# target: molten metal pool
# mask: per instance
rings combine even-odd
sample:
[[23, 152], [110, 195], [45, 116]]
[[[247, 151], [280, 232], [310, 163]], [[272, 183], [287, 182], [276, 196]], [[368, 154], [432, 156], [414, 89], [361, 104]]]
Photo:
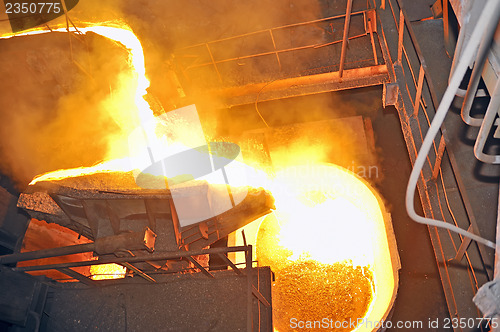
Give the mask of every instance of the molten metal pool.
[[257, 256], [260, 265], [270, 265], [276, 277], [273, 287], [273, 318], [275, 330], [280, 332], [301, 329], [305, 331], [323, 330], [348, 331], [373, 331], [389, 315], [397, 291], [399, 263], [390, 218], [380, 197], [365, 181], [343, 168], [332, 165], [291, 167], [278, 174], [272, 191], [275, 198], [277, 210], [262, 221], [257, 236]]

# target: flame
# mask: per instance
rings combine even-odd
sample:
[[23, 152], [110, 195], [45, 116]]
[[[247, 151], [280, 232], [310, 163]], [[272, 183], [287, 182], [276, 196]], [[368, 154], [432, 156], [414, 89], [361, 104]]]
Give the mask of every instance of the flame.
[[[133, 92], [136, 109], [133, 113], [137, 115], [139, 122], [146, 137], [146, 143], [153, 145], [161, 144], [155, 133], [157, 121], [149, 105], [144, 98], [150, 83], [146, 76], [144, 55], [141, 43], [130, 27], [125, 24], [108, 23], [104, 25], [91, 25], [77, 28], [82, 33], [93, 32], [122, 44], [129, 52], [129, 61], [132, 77], [125, 77], [122, 81], [122, 94]], [[55, 180], [69, 177], [73, 177], [101, 172], [122, 171], [129, 171], [134, 167], [130, 156], [122, 157], [130, 152], [123, 148], [123, 138], [121, 137], [109, 144], [108, 156], [109, 160], [93, 166], [59, 170], [43, 174], [36, 177], [30, 182], [30, 186], [40, 181]], [[126, 267], [115, 264], [91, 265], [91, 278], [95, 280], [125, 278]], [[50, 30], [35, 29], [21, 33], [3, 35], [0, 38], [10, 38], [17, 36], [33, 35], [47, 33], [54, 31], [59, 32], [69, 31], [65, 28], [58, 28]], [[120, 118], [122, 109], [112, 115], [116, 121], [130, 131], [134, 129], [133, 124], [137, 122], [133, 117]], [[145, 148], [142, 146], [128, 146], [131, 150]], [[118, 107], [108, 107], [109, 111]], [[74, 28], [69, 30], [75, 32]], [[165, 147], [164, 143], [161, 148]], [[116, 99], [111, 101], [116, 102]]]

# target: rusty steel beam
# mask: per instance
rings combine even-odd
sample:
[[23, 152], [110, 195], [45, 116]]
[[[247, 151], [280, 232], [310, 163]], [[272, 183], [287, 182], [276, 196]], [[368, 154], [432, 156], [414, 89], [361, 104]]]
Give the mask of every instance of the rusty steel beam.
[[17, 253], [0, 256], [0, 264], [9, 264], [16, 263], [21, 261], [25, 261], [45, 258], [61, 256], [76, 254], [87, 252], [94, 251], [95, 247], [95, 243], [89, 243], [85, 244], [75, 245], [70, 246], [48, 249], [39, 250], [27, 252]]
[[276, 58], [281, 72], [282, 68], [282, 65], [279, 57], [279, 53], [277, 49], [275, 40], [273, 34], [272, 29], [269, 29], [270, 36], [272, 41], [275, 52]]
[[97, 282], [85, 276], [80, 273], [73, 270], [69, 268], [59, 268], [58, 271], [68, 276], [81, 282], [86, 285], [96, 287], [94, 286], [98, 286]]
[[374, 30], [372, 25], [374, 24], [371, 19], [368, 19], [368, 25], [372, 49], [374, 55], [374, 59], [375, 65], [378, 65], [378, 60], [376, 48], [374, 38]]
[[256, 103], [257, 97], [259, 102], [285, 98], [346, 89], [369, 86], [378, 85], [389, 81], [387, 65], [381, 65], [344, 70], [342, 80], [338, 71], [276, 80], [269, 83], [259, 83], [208, 91], [209, 94], [217, 96], [224, 100], [225, 106], [232, 106]]
[[424, 69], [422, 65], [420, 65], [418, 80], [418, 82], [416, 88], [416, 94], [414, 102], [414, 110], [413, 114], [416, 118], [418, 115], [419, 110], [420, 106], [420, 103], [422, 95], [423, 84], [425, 76], [425, 74]]
[[432, 180], [436, 180], [438, 176], [439, 172], [441, 168], [442, 158], [443, 158], [446, 146], [445, 140], [443, 135], [441, 135], [440, 143], [438, 149], [436, 156], [436, 158], [432, 174]]
[[217, 65], [214, 58], [209, 46], [207, 42], [206, 45], [205, 43], [206, 47], [211, 59], [211, 63], [212, 63], [217, 74], [220, 82], [222, 83], [222, 78], [217, 66]]
[[403, 45], [403, 40], [405, 24], [405, 18], [404, 13], [402, 8], [400, 11], [400, 15], [398, 33], [398, 55], [397, 59], [398, 63], [402, 66]]
[[152, 283], [156, 283], [156, 280], [138, 268], [133, 265], [129, 263], [126, 262], [121, 264], [122, 265], [133, 271], [139, 275], [141, 277], [147, 281], [151, 282]]
[[256, 287], [252, 285], [252, 294], [266, 307], [271, 307], [271, 305], [267, 300], [260, 292]]
[[[469, 246], [472, 241], [472, 239], [467, 237], [462, 237], [462, 241], [459, 247], [455, 256], [452, 260], [458, 263], [462, 260], [463, 257], [466, 253]], [[474, 228], [472, 224], [468, 227], [467, 231], [472, 233], [474, 232]]]
[[211, 278], [214, 278], [214, 276], [204, 267], [197, 261], [191, 256], [187, 256], [186, 259], [190, 261], [193, 265], [199, 269], [202, 273]]
[[249, 250], [245, 252], [246, 264], [247, 288], [247, 332], [252, 332], [253, 330], [253, 289], [252, 262], [253, 258], [252, 257], [252, 247], [253, 246], [249, 245]]
[[218, 253], [217, 255], [231, 267], [236, 274], [241, 275], [242, 275], [242, 273], [238, 267], [224, 254], [222, 253]]

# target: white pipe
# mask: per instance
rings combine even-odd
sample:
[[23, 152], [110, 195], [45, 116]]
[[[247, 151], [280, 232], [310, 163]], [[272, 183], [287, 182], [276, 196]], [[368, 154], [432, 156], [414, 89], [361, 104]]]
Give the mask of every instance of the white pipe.
[[420, 174], [432, 145], [433, 141], [441, 126], [468, 67], [475, 55], [481, 39], [487, 27], [492, 24], [496, 27], [498, 23], [498, 13], [500, 9], [500, 0], [489, 0], [485, 6], [468, 42], [463, 51], [455, 67], [448, 87], [445, 92], [429, 129], [426, 135], [416, 159], [409, 180], [406, 195], [406, 207], [408, 215], [416, 222], [432, 226], [441, 227], [455, 232], [492, 248], [496, 248], [494, 243], [481, 237], [446, 222], [423, 217], [418, 215], [414, 208], [414, 201], [415, 191]]

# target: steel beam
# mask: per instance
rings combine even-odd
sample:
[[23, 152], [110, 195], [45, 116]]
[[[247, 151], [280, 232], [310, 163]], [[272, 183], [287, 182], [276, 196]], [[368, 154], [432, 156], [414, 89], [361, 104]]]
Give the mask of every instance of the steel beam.
[[86, 285], [94, 287], [98, 285], [97, 282], [73, 270], [69, 268], [60, 268], [56, 270], [64, 274], [81, 282]]
[[104, 264], [117, 263], [115, 264], [132, 263], [150, 261], [174, 260], [191, 256], [196, 256], [201, 255], [233, 252], [244, 251], [248, 251], [250, 246], [235, 246], [237, 247], [215, 248], [193, 251], [181, 251], [157, 253], [142, 256], [113, 258], [105, 258], [89, 261], [64, 263], [33, 266], [25, 266], [12, 268], [15, 271], [34, 271], [56, 269], [62, 267], [72, 267], [96, 265]]

